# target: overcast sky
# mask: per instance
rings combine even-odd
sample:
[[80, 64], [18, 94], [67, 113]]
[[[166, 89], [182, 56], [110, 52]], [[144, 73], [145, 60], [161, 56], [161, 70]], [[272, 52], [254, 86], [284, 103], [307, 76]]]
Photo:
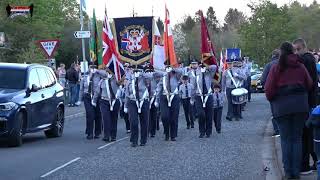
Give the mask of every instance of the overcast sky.
[[[164, 5], [166, 1], [166, 3], [170, 13], [171, 22], [176, 23], [182, 20], [185, 15], [191, 15], [193, 16], [196, 11], [200, 9], [206, 12], [209, 6], [213, 7], [221, 24], [229, 8], [236, 8], [244, 13], [249, 16], [250, 14], [250, 9], [246, 6], [250, 2], [257, 2], [257, 0], [86, 0], [87, 4], [87, 11], [90, 16], [92, 16], [92, 9], [95, 8], [96, 10], [96, 14], [98, 19], [103, 19], [104, 12], [104, 8], [106, 5], [107, 9], [109, 18], [121, 17], [125, 17], [132, 16], [133, 8], [138, 15], [139, 16], [152, 16], [152, 8], [153, 10], [153, 15], [164, 19]], [[294, 0], [272, 0], [270, 1], [275, 2], [281, 6]], [[297, 0], [303, 4], [309, 4], [313, 2], [313, 0]]]

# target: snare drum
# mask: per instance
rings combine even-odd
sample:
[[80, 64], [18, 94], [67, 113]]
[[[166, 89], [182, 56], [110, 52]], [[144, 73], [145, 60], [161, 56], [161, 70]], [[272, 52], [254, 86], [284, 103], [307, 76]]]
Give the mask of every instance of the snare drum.
[[231, 91], [232, 99], [232, 103], [235, 104], [242, 104], [248, 101], [248, 91], [244, 88], [237, 88]]

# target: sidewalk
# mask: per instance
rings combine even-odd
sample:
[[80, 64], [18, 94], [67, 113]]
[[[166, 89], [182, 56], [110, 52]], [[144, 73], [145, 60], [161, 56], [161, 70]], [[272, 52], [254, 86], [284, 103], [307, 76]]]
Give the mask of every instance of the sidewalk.
[[85, 115], [85, 111], [83, 103], [78, 107], [68, 107], [66, 104], [65, 111], [65, 117], [66, 119], [70, 119], [76, 117], [83, 116]]
[[[282, 161], [282, 157], [280, 137], [275, 137], [277, 138], [273, 138], [274, 143], [275, 147], [275, 155], [277, 159], [278, 163], [279, 166], [278, 166], [281, 172], [282, 176], [284, 176], [284, 171]], [[315, 172], [311, 174], [306, 176], [301, 176], [301, 180], [316, 180], [317, 178], [317, 173]]]

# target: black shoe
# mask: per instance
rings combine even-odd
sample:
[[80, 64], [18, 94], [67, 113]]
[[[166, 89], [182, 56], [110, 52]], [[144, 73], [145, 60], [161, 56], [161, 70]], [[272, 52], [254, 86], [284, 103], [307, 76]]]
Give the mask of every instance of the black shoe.
[[240, 119], [239, 118], [235, 118], [235, 121], [239, 121]]
[[190, 126], [187, 126], [187, 129], [190, 129]]
[[191, 128], [194, 128], [194, 125], [191, 125]]
[[155, 136], [156, 135], [151, 135], [151, 138], [154, 138]]
[[206, 138], [210, 138], [211, 135], [206, 135]]
[[96, 135], [95, 134], [94, 139], [99, 139], [100, 137], [100, 135]]
[[240, 115], [240, 119], [243, 119], [242, 115], [241, 117]]
[[217, 133], [220, 134], [221, 134], [221, 130], [217, 130]]
[[92, 135], [88, 135], [86, 138], [89, 140], [92, 140], [93, 138], [93, 136]]
[[169, 141], [169, 136], [166, 136], [165, 139], [165, 141]]
[[303, 168], [300, 172], [301, 175], [308, 175], [312, 173], [312, 171], [310, 167], [306, 167], [308, 168]]
[[106, 138], [101, 139], [106, 142], [110, 142], [110, 139], [105, 137]]
[[111, 142], [115, 142], [116, 140], [116, 138], [111, 138]]
[[145, 146], [147, 144], [145, 143], [141, 143], [140, 146]]
[[317, 165], [315, 163], [311, 168], [312, 171], [316, 172], [317, 170]]
[[232, 121], [232, 118], [227, 116], [226, 118], [227, 120]]
[[132, 142], [131, 147], [137, 147], [139, 145], [137, 143], [133, 143]]
[[199, 138], [204, 138], [204, 134], [200, 134]]
[[171, 141], [176, 141], [176, 139], [175, 138], [171, 138]]

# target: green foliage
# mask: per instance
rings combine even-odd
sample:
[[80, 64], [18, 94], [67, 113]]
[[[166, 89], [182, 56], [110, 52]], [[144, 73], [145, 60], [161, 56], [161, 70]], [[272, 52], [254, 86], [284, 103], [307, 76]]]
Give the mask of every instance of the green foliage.
[[310, 49], [318, 49], [320, 46], [320, 37], [319, 33], [320, 24], [317, 23], [320, 17], [320, 10], [319, 5], [316, 1], [309, 6], [302, 5], [296, 1], [291, 4], [280, 7], [269, 1], [261, 1], [260, 4], [252, 4], [250, 5], [253, 15], [250, 17], [248, 22], [244, 23], [240, 29], [240, 42], [243, 52], [254, 58], [260, 65], [264, 64], [269, 61], [270, 55], [273, 50], [279, 47], [282, 42], [287, 41], [291, 41], [299, 37], [304, 38], [306, 41]]
[[[33, 0], [34, 1], [26, 0], [0, 0], [0, 8], [3, 10], [9, 4], [13, 6], [29, 6], [32, 2], [34, 5], [33, 18], [17, 17], [13, 19], [8, 18], [5, 11], [0, 11], [0, 32], [5, 32], [7, 43], [7, 49], [0, 49], [0, 61], [5, 62], [22, 62], [26, 61], [31, 62], [42, 62], [45, 57], [39, 48], [37, 48], [36, 43], [38, 40], [47, 39], [58, 39], [62, 40], [62, 48], [64, 44], [65, 37], [73, 36], [73, 32], [69, 32], [65, 35], [65, 29], [68, 29], [68, 26], [74, 26], [74, 22], [79, 19], [79, 6], [76, 0], [57, 0], [53, 1]], [[65, 49], [73, 47], [70, 43]], [[64, 52], [59, 49], [59, 53], [64, 53]], [[60, 61], [64, 61], [61, 58]]]

